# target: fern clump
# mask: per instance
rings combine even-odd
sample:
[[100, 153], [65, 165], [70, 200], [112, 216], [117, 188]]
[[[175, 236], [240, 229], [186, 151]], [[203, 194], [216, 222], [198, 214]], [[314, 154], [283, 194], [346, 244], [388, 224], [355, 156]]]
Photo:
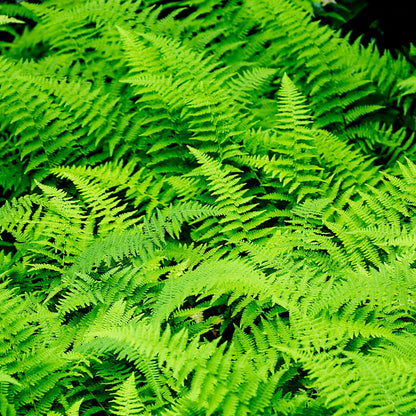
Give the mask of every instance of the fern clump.
[[416, 178], [413, 63], [404, 56], [380, 55], [374, 45], [363, 47], [318, 21], [312, 0], [183, 1], [129, 0], [47, 0], [40, 3], [0, 4], [0, 26], [6, 37], [0, 44], [0, 198], [0, 416], [184, 415], [243, 416], [412, 415], [416, 413], [415, 345], [416, 291]]

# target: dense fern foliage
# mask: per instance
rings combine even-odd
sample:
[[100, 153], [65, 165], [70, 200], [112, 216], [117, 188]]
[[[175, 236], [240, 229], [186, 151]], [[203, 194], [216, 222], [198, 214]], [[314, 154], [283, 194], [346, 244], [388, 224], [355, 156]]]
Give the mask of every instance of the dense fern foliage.
[[149, 0], [47, 0], [39, 4], [0, 4], [0, 26], [10, 39], [0, 43], [0, 233], [0, 416], [207, 415], [243, 416], [416, 415], [416, 130], [414, 97], [416, 86], [413, 64], [404, 57], [380, 54], [374, 45], [363, 47], [318, 21], [312, 0], [196, 0], [161, 2]]

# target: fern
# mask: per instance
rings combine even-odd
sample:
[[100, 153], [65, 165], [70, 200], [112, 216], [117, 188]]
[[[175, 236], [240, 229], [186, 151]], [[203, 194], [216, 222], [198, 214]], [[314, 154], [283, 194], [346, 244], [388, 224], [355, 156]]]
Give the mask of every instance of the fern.
[[[19, 409], [29, 405], [31, 409], [26, 414], [45, 414], [52, 406], [55, 399], [63, 394], [64, 380], [77, 372], [76, 366], [72, 371], [71, 367], [78, 364], [76, 359], [65, 356], [64, 352], [66, 344], [65, 337], [59, 337], [59, 322], [54, 313], [40, 309], [37, 305], [36, 299], [25, 299], [17, 294], [15, 290], [7, 288], [7, 283], [2, 283], [0, 288], [2, 301], [0, 342], [1, 354], [0, 366], [10, 375], [15, 377], [7, 377], [4, 381], [9, 383], [2, 391], [11, 404], [15, 404]], [[2, 399], [2, 406], [8, 407]]]
[[25, 23], [22, 20], [16, 19], [12, 17], [1, 15], [0, 16], [0, 25], [5, 25], [11, 23]]
[[[135, 386], [135, 379], [134, 373], [122, 384], [117, 392], [117, 396], [114, 401], [113, 414], [122, 416], [126, 415], [130, 416], [143, 414], [144, 407], [141, 401]], [[144, 414], [150, 414], [146, 410]]]
[[159, 2], [155, 0], [50, 0], [41, 4], [0, 5], [0, 24], [8, 36], [0, 45], [0, 136], [3, 145], [0, 150], [0, 413], [8, 416], [119, 415], [368, 415], [410, 415], [415, 413], [415, 250], [414, 78], [410, 57], [379, 53], [374, 45], [362, 46], [318, 20], [322, 15], [311, 0], [201, 0]]

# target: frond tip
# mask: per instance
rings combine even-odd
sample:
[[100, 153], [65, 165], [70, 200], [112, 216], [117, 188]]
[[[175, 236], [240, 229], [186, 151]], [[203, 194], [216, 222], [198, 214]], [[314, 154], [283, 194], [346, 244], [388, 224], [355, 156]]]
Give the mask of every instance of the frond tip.
[[140, 398], [136, 387], [135, 376], [134, 371], [126, 381], [125, 381], [119, 386], [115, 392], [115, 398], [113, 399], [112, 412], [115, 416], [127, 416], [150, 415], [147, 411], [143, 403]]
[[280, 110], [277, 117], [277, 125], [280, 130], [288, 130], [292, 131], [298, 128], [307, 126], [311, 124], [312, 120], [309, 109], [306, 103], [306, 100], [295, 85], [285, 72], [281, 81], [281, 86], [278, 92], [278, 101]]
[[12, 23], [17, 23], [24, 24], [25, 22], [15, 18], [3, 15], [0, 15], [0, 26]]

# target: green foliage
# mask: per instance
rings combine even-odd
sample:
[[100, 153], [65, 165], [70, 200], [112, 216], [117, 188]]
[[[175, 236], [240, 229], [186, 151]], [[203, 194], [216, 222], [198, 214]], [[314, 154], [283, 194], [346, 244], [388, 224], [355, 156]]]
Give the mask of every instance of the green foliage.
[[416, 413], [415, 345], [416, 241], [415, 78], [410, 61], [349, 41], [317, 21], [312, 0], [198, 0], [161, 2], [152, 0], [47, 0], [39, 4], [0, 5], [0, 23], [12, 40], [0, 43], [0, 199], [0, 416], [184, 415], [243, 416], [412, 415]]

